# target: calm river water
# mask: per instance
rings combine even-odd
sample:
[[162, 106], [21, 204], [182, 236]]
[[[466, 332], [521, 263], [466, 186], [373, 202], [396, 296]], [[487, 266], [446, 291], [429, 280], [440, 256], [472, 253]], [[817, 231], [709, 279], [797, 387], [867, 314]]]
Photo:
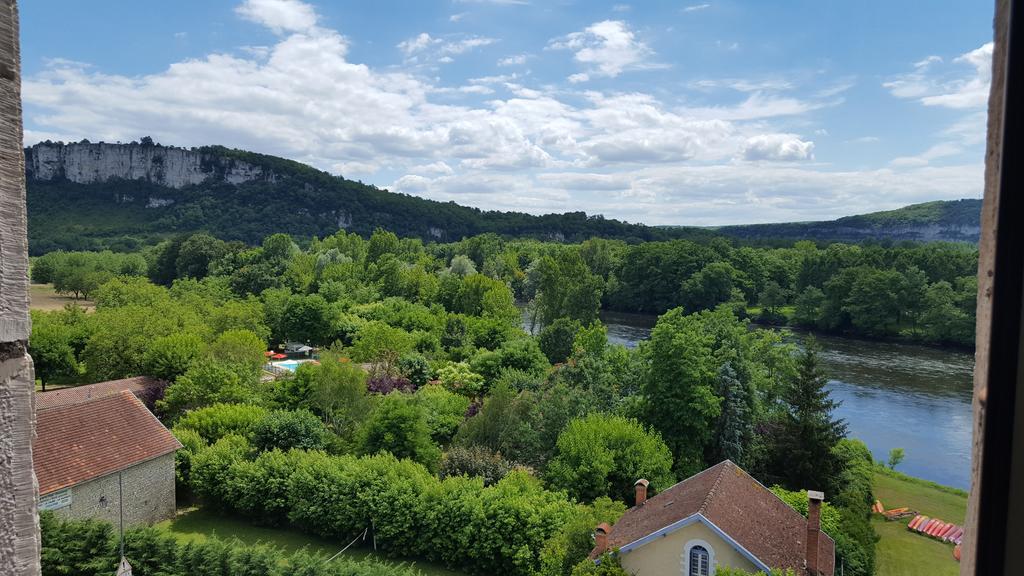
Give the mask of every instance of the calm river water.
[[[966, 490], [969, 486], [972, 414], [971, 410], [973, 357], [970, 353], [903, 344], [885, 343], [831, 336], [819, 335], [818, 340], [823, 349], [821, 359], [830, 378], [829, 387], [833, 397], [842, 402], [836, 414], [848, 422], [850, 436], [862, 439], [878, 459], [885, 460], [891, 447], [905, 448], [907, 458], [897, 469], [908, 474]], [[648, 315], [605, 313], [601, 317], [607, 327], [610, 341], [632, 347], [648, 336], [656, 318]]]

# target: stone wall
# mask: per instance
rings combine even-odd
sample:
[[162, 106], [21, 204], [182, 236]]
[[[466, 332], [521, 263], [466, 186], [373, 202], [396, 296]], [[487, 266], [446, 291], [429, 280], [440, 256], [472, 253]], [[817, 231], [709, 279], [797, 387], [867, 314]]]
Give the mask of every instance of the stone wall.
[[31, 446], [34, 434], [34, 413], [33, 402], [34, 370], [25, 348], [31, 329], [28, 308], [28, 265], [21, 99], [19, 31], [16, 0], [0, 0], [0, 574], [14, 576], [34, 576], [39, 574], [39, 530], [36, 509], [37, 487], [33, 471]]
[[[120, 473], [124, 500], [124, 525], [151, 524], [174, 517], [176, 507], [175, 496], [175, 462], [173, 452], [130, 467]], [[71, 487], [71, 505], [55, 510], [58, 515], [75, 518], [93, 518], [107, 521], [118, 527], [120, 509], [118, 473], [114, 473]]]

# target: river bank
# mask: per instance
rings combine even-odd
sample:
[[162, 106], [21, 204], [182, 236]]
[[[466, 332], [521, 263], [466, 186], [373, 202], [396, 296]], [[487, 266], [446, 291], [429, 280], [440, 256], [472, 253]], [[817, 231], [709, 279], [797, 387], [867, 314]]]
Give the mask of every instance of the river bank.
[[[953, 545], [929, 538], [907, 529], [907, 520], [888, 522], [876, 513], [872, 520], [872, 525], [879, 537], [876, 547], [876, 576], [916, 576], [922, 574], [938, 576], [956, 576], [959, 572], [959, 564], [952, 555]], [[875, 497], [888, 509], [906, 506], [922, 514], [961, 525], [966, 515], [967, 497], [963, 491], [878, 468], [874, 476], [873, 489]]]
[[[835, 414], [847, 422], [849, 435], [865, 442], [877, 460], [885, 461], [891, 448], [903, 448], [907, 455], [900, 469], [913, 476], [961, 489], [969, 488], [972, 417], [971, 407], [974, 354], [954, 349], [903, 342], [880, 341], [821, 333], [814, 333], [822, 349], [820, 357], [830, 380], [828, 387], [834, 399], [842, 402]], [[607, 328], [609, 342], [633, 348], [648, 337], [658, 318], [652, 315], [603, 311], [600, 318]], [[799, 343], [798, 336], [807, 332], [785, 328], [794, 342]], [[524, 312], [524, 326], [530, 327]]]

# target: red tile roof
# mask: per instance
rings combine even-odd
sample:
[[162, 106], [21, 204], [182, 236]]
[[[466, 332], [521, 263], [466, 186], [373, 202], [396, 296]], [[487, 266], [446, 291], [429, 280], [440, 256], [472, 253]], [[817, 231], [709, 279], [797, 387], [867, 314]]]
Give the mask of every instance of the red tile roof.
[[[700, 513], [744, 548], [771, 568], [791, 568], [802, 574], [805, 555], [806, 519], [743, 470], [727, 459], [659, 493], [640, 506], [629, 509], [614, 525], [608, 537], [609, 548], [620, 548], [679, 521]], [[834, 541], [822, 532], [819, 547], [819, 568], [824, 575], [832, 576], [834, 572]]]
[[129, 390], [73, 404], [53, 407], [37, 412], [37, 438], [33, 447], [34, 468], [38, 479], [40, 494], [44, 494], [118, 471], [147, 460], [173, 452], [182, 446], [167, 429]]
[[162, 389], [167, 383], [158, 379], [147, 376], [135, 377], [36, 393], [35, 399], [37, 411], [79, 403], [94, 398], [119, 393], [125, 390], [130, 391], [145, 402], [154, 391]]

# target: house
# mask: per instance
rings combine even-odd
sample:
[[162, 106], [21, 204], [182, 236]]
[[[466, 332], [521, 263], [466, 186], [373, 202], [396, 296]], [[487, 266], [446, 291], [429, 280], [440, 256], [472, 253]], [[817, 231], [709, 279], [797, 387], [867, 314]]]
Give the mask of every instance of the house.
[[40, 392], [35, 394], [35, 403], [37, 411], [54, 407], [75, 404], [93, 398], [118, 393], [125, 390], [130, 391], [152, 410], [156, 401], [162, 398], [168, 383], [162, 380], [147, 376], [134, 377]]
[[595, 546], [590, 557], [596, 559], [606, 551], [617, 550], [624, 570], [637, 576], [680, 574], [687, 576], [713, 576], [717, 566], [727, 566], [753, 572], [774, 569], [793, 569], [798, 576], [834, 576], [834, 541], [820, 530], [820, 507], [824, 497], [822, 493], [809, 491], [809, 513], [806, 519], [734, 463], [726, 460], [666, 489], [655, 496], [647, 498], [648, 481], [641, 479], [636, 482], [636, 503], [611, 527], [603, 523], [595, 529]]
[[89, 393], [65, 394], [59, 402], [47, 393], [37, 395], [37, 437], [33, 447], [33, 462], [39, 489], [39, 509], [75, 518], [97, 518], [117, 524], [121, 516], [123, 499], [123, 518], [126, 525], [152, 523], [173, 517], [175, 513], [175, 451], [182, 446], [131, 390], [96, 393], [101, 387]]

